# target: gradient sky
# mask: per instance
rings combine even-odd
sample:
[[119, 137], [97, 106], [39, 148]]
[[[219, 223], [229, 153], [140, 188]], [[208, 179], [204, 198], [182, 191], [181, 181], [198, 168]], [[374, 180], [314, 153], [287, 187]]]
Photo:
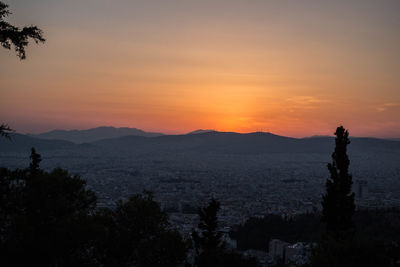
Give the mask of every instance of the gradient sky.
[[239, 132], [268, 131], [278, 134], [299, 137], [317, 134], [332, 134], [339, 123], [350, 129], [350, 135], [400, 138], [400, 1], [369, 0], [347, 1], [301, 0], [294, 1], [240, 0], [48, 0], [4, 0], [13, 12], [8, 21], [18, 25], [35, 24], [44, 30], [47, 41], [44, 45], [31, 45], [27, 50], [27, 60], [21, 62], [13, 52], [0, 48], [0, 122], [6, 122], [19, 132], [40, 132], [52, 129], [83, 129], [102, 125], [125, 126], [169, 133], [182, 133], [201, 128]]

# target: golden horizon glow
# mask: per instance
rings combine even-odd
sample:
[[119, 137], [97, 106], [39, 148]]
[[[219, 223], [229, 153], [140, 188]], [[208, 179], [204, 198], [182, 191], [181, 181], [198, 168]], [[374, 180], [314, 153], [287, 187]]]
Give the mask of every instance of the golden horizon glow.
[[174, 0], [168, 3], [160, 1], [124, 1], [88, 0], [88, 2], [39, 0], [34, 6], [28, 1], [8, 2], [18, 24], [36, 24], [44, 30], [47, 40], [44, 46], [31, 45], [28, 49], [28, 59], [21, 63], [11, 51], [1, 49], [0, 90], [1, 94], [0, 119], [20, 132], [41, 132], [53, 129], [85, 129], [98, 126], [133, 127], [149, 131], [160, 131], [166, 133], [184, 133], [198, 129], [243, 132], [267, 131], [282, 135], [298, 137], [320, 134], [331, 134], [339, 123], [348, 128], [353, 136], [400, 137], [400, 37], [398, 32], [400, 4], [392, 1], [384, 1], [378, 4], [355, 1], [351, 5], [344, 1], [323, 4], [318, 1], [307, 3], [226, 0], [193, 2]]

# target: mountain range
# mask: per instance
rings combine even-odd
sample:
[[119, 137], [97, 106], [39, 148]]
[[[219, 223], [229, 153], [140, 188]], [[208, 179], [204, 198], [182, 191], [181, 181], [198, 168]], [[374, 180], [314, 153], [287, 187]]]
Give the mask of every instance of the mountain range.
[[[35, 147], [38, 151], [55, 150], [65, 150], [100, 149], [115, 153], [133, 152], [142, 153], [186, 152], [197, 153], [236, 154], [294, 153], [331, 153], [334, 146], [333, 137], [322, 136], [306, 138], [294, 138], [281, 136], [270, 133], [260, 132], [243, 134], [232, 132], [219, 132], [211, 130], [200, 130], [181, 135], [164, 135], [160, 133], [149, 133], [133, 128], [100, 127], [95, 129], [66, 131], [57, 130], [46, 133], [33, 135], [11, 134], [11, 141], [6, 139], [0, 139], [0, 152], [28, 152], [31, 147]], [[382, 139], [351, 137], [351, 143], [349, 150], [362, 153], [363, 152], [400, 152], [400, 142]]]
[[137, 136], [154, 137], [163, 135], [162, 133], [146, 132], [142, 130], [134, 128], [130, 128], [126, 127], [118, 128], [107, 126], [103, 126], [99, 127], [85, 130], [55, 130], [43, 133], [37, 134], [28, 134], [29, 136], [42, 139], [57, 140], [63, 140], [79, 144], [80, 143], [87, 143], [96, 141], [108, 138], [116, 138], [124, 136], [128, 136], [132, 135]]

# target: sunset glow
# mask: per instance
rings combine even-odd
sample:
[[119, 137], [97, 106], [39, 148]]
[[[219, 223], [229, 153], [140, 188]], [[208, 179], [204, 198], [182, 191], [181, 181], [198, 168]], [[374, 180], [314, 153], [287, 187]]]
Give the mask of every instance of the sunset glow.
[[9, 19], [22, 25], [35, 23], [43, 29], [47, 42], [39, 46], [31, 45], [27, 51], [27, 60], [21, 62], [11, 51], [0, 49], [0, 121], [5, 121], [19, 132], [41, 132], [57, 128], [70, 129], [83, 129], [104, 125], [134, 127], [149, 131], [160, 131], [166, 133], [184, 133], [197, 129], [210, 129], [240, 132], [267, 131], [283, 135], [299, 137], [317, 134], [331, 134], [337, 125], [344, 124], [355, 136], [400, 137], [400, 1], [393, 1], [305, 1], [241, 1], [237, 0], [205, 1], [130, 1], [90, 0], [84, 1], [15, 0], [7, 2], [14, 13]]

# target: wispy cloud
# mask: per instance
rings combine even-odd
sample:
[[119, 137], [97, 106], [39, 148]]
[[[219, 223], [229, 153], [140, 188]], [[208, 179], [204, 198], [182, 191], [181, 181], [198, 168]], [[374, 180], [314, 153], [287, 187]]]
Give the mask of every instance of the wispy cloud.
[[376, 107], [376, 110], [379, 112], [383, 112], [389, 109], [389, 108], [396, 107], [400, 107], [400, 103], [387, 103], [383, 104], [379, 106]]
[[287, 98], [286, 101], [296, 104], [301, 105], [306, 105], [323, 103], [330, 102], [327, 100], [323, 99], [312, 96], [295, 96], [293, 97]]

